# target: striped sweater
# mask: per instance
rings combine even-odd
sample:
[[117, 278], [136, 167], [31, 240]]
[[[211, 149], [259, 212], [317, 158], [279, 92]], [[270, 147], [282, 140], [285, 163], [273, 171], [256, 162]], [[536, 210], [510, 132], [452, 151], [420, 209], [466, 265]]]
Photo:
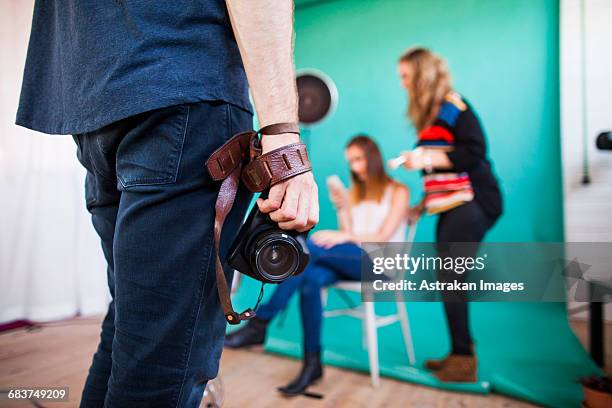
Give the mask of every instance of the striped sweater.
[[[441, 213], [461, 205], [474, 199], [474, 193], [468, 172], [458, 172], [451, 170], [434, 170], [433, 173], [424, 173], [425, 208], [429, 214]], [[432, 125], [419, 132], [417, 146], [426, 149], [434, 149], [452, 153], [455, 149], [455, 137], [453, 129], [460, 114], [467, 110], [467, 106], [459, 94], [451, 92], [446, 97], [440, 108], [437, 116]]]

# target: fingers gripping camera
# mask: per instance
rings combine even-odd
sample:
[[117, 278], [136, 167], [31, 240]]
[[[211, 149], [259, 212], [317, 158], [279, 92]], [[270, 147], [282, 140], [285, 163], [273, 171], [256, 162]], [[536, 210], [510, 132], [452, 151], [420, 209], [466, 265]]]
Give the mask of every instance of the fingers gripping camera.
[[[217, 285], [220, 301], [228, 323], [237, 325], [240, 321], [252, 318], [255, 314], [250, 308], [239, 314], [235, 312], [232, 306], [228, 287], [219, 257], [219, 241], [224, 220], [232, 207], [240, 179], [251, 192], [267, 191], [271, 186], [298, 175], [312, 170], [304, 143], [294, 143], [266, 153], [262, 154], [258, 133], [269, 135], [287, 133], [299, 133], [299, 127], [293, 123], [281, 123], [267, 126], [258, 132], [254, 131], [239, 133], [210, 155], [206, 163], [208, 171], [214, 180], [223, 180], [215, 207], [215, 222], [214, 233]], [[308, 262], [308, 250], [306, 244], [307, 232], [303, 233], [282, 230], [265, 214], [261, 213], [256, 206], [251, 212], [230, 249], [228, 265], [241, 272], [265, 283], [279, 283], [291, 276], [302, 272]]]
[[308, 232], [287, 231], [280, 229], [276, 223], [266, 214], [259, 211], [258, 207], [254, 206], [230, 248], [227, 263], [232, 268], [253, 278], [266, 283], [280, 283], [290, 277], [302, 273], [308, 263], [309, 253], [306, 243]]

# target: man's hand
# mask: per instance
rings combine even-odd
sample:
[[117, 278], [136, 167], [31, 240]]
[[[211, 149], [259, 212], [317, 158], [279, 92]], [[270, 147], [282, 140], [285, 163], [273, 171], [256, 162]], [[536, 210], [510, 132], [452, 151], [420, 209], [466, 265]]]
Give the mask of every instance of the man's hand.
[[277, 222], [280, 228], [288, 230], [296, 230], [302, 232], [311, 229], [318, 221], [319, 214], [318, 199], [318, 189], [313, 177], [312, 172], [307, 172], [286, 180], [271, 187], [267, 200], [258, 199], [257, 204], [262, 212], [269, 213], [270, 217], [273, 221]]
[[[318, 199], [318, 189], [311, 172], [307, 172], [286, 180], [271, 187], [267, 199], [258, 199], [257, 204], [263, 213], [269, 213], [271, 219], [279, 224], [280, 228], [288, 230], [306, 231], [312, 228], [318, 221], [319, 214]], [[262, 135], [262, 154], [291, 143], [299, 142], [299, 135], [292, 134], [282, 134], [278, 135]]]

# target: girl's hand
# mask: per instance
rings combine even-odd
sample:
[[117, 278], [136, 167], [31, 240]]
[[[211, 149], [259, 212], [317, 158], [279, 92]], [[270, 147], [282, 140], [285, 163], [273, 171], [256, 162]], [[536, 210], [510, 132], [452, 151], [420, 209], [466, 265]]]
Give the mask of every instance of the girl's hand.
[[311, 239], [315, 245], [328, 249], [336, 245], [344, 243], [350, 241], [350, 234], [341, 231], [329, 230], [321, 230], [314, 233], [311, 237]]
[[348, 207], [348, 192], [344, 189], [330, 188], [330, 198], [336, 210], [340, 210]]

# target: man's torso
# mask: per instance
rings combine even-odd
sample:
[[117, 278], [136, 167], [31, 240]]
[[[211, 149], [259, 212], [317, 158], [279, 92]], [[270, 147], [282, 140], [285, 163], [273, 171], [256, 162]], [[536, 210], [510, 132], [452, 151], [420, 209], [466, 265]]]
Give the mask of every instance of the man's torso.
[[156, 2], [123, 0], [38, 0], [35, 5], [32, 29], [16, 124], [47, 133], [60, 134], [74, 134], [95, 130], [118, 120], [146, 111], [176, 104], [204, 100], [221, 100], [251, 111], [245, 73], [224, 2], [219, 0]]

